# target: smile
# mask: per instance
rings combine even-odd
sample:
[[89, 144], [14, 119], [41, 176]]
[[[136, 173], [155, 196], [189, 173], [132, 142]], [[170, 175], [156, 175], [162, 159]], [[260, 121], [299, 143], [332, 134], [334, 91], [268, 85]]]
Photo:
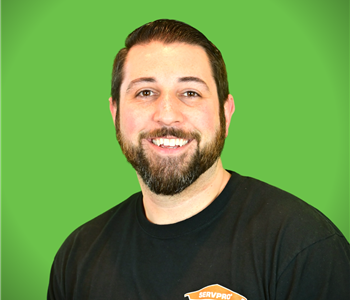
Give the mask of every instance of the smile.
[[176, 148], [181, 147], [185, 145], [190, 141], [185, 139], [165, 138], [155, 138], [151, 140], [153, 144], [157, 145], [158, 147], [165, 148]]

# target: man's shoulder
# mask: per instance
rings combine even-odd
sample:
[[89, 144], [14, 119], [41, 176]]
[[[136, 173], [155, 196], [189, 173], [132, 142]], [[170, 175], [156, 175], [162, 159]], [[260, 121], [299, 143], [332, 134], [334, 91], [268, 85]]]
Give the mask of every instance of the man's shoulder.
[[303, 231], [310, 229], [314, 230], [313, 235], [320, 233], [320, 238], [324, 235], [341, 234], [338, 228], [319, 210], [293, 194], [262, 181], [249, 177], [243, 177], [242, 183], [240, 189], [240, 193], [245, 193], [245, 201], [254, 207], [254, 218], [258, 219], [263, 218], [268, 223], [272, 223], [277, 226], [288, 227], [292, 226], [294, 232]]
[[141, 191], [132, 195], [127, 199], [115, 206], [75, 229], [66, 239], [58, 252], [66, 252], [73, 248], [78, 249], [85, 249], [90, 247], [97, 239], [100, 240], [108, 236], [113, 233], [117, 233], [122, 230], [124, 223], [135, 218], [131, 217], [135, 214], [136, 207], [136, 203], [141, 196]]
[[253, 238], [257, 245], [282, 245], [280, 249], [285, 255], [285, 259], [290, 259], [305, 249], [316, 243], [321, 242], [335, 236], [347, 243], [345, 238], [338, 228], [320, 211], [311, 205], [294, 195], [274, 186], [259, 180], [249, 177], [242, 176], [240, 183], [235, 194], [237, 198], [242, 198], [240, 217], [246, 220], [246, 227], [245, 231]]

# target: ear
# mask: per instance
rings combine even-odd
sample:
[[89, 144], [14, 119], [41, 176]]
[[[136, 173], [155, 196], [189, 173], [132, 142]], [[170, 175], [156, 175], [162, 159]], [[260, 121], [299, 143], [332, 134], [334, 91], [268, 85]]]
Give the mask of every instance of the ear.
[[226, 121], [226, 138], [228, 134], [228, 132], [229, 127], [231, 120], [231, 118], [235, 110], [235, 106], [233, 97], [230, 93], [224, 105], [224, 110]]
[[117, 110], [117, 105], [115, 100], [114, 102], [111, 96], [109, 99], [109, 104], [110, 110], [114, 124], [115, 126], [115, 121]]

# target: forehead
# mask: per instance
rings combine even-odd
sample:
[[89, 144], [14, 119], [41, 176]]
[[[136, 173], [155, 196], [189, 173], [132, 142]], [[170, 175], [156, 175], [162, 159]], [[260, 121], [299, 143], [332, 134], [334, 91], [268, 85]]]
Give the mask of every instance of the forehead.
[[125, 62], [123, 72], [124, 78], [121, 89], [123, 90], [128, 83], [133, 80], [140, 77], [155, 77], [159, 81], [172, 81], [178, 77], [193, 76], [203, 79], [209, 86], [215, 84], [209, 59], [204, 49], [200, 46], [183, 43], [178, 43], [164, 44], [160, 42], [153, 42], [143, 45], [136, 45], [130, 49]]

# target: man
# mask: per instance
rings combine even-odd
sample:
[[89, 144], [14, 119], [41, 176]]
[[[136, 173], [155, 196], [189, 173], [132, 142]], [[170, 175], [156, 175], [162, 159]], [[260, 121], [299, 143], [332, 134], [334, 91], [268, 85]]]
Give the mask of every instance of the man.
[[55, 258], [51, 272], [48, 299], [243, 299], [349, 299], [350, 263], [349, 244], [341, 233], [325, 216], [296, 197], [269, 185], [224, 169], [220, 157], [234, 109], [233, 97], [229, 94], [225, 64], [218, 49], [201, 33], [187, 24], [172, 20], [157, 20], [134, 30], [126, 40], [126, 47], [117, 54], [113, 68], [110, 108], [115, 125], [117, 138], [123, 152], [136, 171], [142, 192], [133, 195], [127, 200], [75, 230], [64, 243]]

